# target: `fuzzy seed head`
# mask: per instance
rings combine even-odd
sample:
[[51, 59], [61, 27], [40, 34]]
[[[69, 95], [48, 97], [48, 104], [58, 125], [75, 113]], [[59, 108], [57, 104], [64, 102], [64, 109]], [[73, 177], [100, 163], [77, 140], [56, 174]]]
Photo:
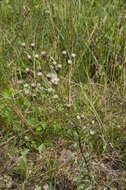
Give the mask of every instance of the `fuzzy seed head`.
[[54, 91], [54, 89], [52, 88], [48, 88], [47, 91], [48, 92], [50, 93]]
[[42, 72], [38, 72], [37, 74], [39, 77], [42, 76]]
[[66, 104], [66, 106], [69, 110], [71, 108], [71, 104]]
[[47, 58], [47, 54], [46, 51], [42, 51], [41, 54], [43, 59], [46, 59]]
[[72, 60], [68, 60], [68, 64], [71, 65], [72, 64]]
[[36, 84], [34, 83], [31, 84], [32, 88], [35, 88]]
[[31, 48], [34, 49], [35, 48], [35, 44], [33, 43], [31, 43]]
[[81, 114], [81, 119], [84, 119], [85, 118], [84, 114]]
[[81, 118], [78, 114], [77, 116], [77, 120], [80, 120]]
[[76, 54], [72, 53], [71, 55], [74, 59], [76, 56]]
[[31, 55], [28, 54], [27, 57], [29, 61], [32, 61], [32, 59]]
[[21, 45], [24, 49], [26, 46], [26, 45], [23, 41], [23, 43], [21, 43]]
[[36, 54], [33, 56], [37, 59], [39, 56], [40, 55]]
[[56, 79], [52, 79], [51, 82], [53, 85], [58, 85], [59, 79], [60, 78], [54, 78]]
[[61, 52], [63, 53], [62, 54], [65, 56], [67, 53], [65, 50]]
[[30, 69], [28, 68], [26, 68], [26, 72], [29, 74], [30, 73]]
[[90, 130], [90, 135], [94, 136], [93, 135], [96, 133], [94, 132], [96, 131]]

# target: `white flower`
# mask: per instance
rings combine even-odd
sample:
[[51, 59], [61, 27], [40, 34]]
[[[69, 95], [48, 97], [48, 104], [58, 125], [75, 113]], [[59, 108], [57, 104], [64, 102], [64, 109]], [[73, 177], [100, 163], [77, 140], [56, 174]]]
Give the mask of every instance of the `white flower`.
[[30, 69], [28, 68], [26, 68], [26, 72], [30, 72]]
[[36, 84], [34, 83], [31, 84], [32, 88], [35, 88]]
[[57, 74], [55, 73], [48, 73], [46, 76], [48, 80], [54, 79], [57, 78]]
[[51, 81], [52, 84], [57, 85], [59, 81], [59, 78], [58, 78], [56, 73], [48, 73], [46, 76], [49, 81]]
[[31, 55], [27, 54], [28, 61], [29, 59], [31, 62], [32, 58]]
[[67, 54], [65, 50], [61, 52], [63, 53], [61, 54], [66, 55]]
[[25, 48], [26, 46], [27, 45], [23, 42], [22, 44], [21, 42], [21, 46]]
[[24, 88], [27, 88], [29, 86], [26, 82], [24, 85]]
[[30, 92], [27, 88], [25, 91], [25, 95], [31, 94], [30, 93]]
[[68, 64], [72, 65], [70, 64], [72, 64], [72, 60], [68, 60]]
[[77, 119], [80, 120], [81, 119], [79, 115], [77, 115]]
[[95, 133], [95, 131], [94, 130], [90, 130], [90, 135], [94, 135]]
[[48, 87], [47, 92], [49, 92], [49, 93], [54, 91], [54, 89], [53, 88], [49, 88]]
[[96, 123], [94, 122], [96, 121], [92, 120], [92, 124]]
[[59, 81], [59, 78], [55, 78], [51, 80], [51, 83], [55, 85], [57, 85]]
[[61, 69], [62, 67], [61, 63], [60, 65], [59, 63], [57, 66], [58, 69]]
[[37, 54], [35, 54], [34, 57], [37, 58], [40, 56]]
[[71, 104], [66, 104], [66, 106], [68, 109], [71, 108]]
[[84, 119], [85, 118], [84, 114], [81, 114], [81, 118]]
[[38, 72], [37, 74], [38, 76], [42, 76], [42, 72]]
[[71, 55], [74, 59], [76, 56], [76, 54], [72, 53]]
[[34, 48], [35, 46], [35, 44], [33, 43], [31, 43], [31, 47]]

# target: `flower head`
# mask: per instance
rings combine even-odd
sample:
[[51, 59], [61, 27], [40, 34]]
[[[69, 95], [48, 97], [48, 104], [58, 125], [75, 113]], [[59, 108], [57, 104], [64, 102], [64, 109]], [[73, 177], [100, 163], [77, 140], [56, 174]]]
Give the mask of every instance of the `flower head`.
[[68, 64], [71, 65], [72, 64], [72, 60], [68, 60]]
[[65, 56], [67, 54], [65, 50], [61, 52], [63, 53], [62, 54]]
[[43, 59], [46, 59], [47, 58], [47, 54], [46, 51], [42, 51], [41, 54]]
[[33, 44], [32, 42], [31, 45], [32, 50], [34, 50], [35, 46], [34, 42]]
[[24, 49], [26, 46], [27, 45], [23, 42], [22, 41], [21, 45]]

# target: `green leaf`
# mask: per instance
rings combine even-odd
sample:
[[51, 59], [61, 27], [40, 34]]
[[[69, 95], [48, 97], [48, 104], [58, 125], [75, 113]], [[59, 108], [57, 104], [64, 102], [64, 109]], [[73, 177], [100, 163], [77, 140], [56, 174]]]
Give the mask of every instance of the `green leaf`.
[[84, 189], [84, 184], [80, 184], [77, 186], [77, 190], [81, 190]]
[[36, 129], [36, 131], [39, 131], [37, 132], [42, 131], [41, 125], [40, 127], [39, 125]]
[[10, 97], [12, 94], [12, 89], [10, 88], [9, 88], [5, 89], [5, 91], [3, 92], [3, 96], [6, 98]]
[[46, 149], [46, 145], [45, 144], [41, 144], [38, 148], [40, 154]]
[[29, 151], [30, 150], [26, 148], [22, 150], [21, 149], [21, 154], [22, 156], [26, 155]]

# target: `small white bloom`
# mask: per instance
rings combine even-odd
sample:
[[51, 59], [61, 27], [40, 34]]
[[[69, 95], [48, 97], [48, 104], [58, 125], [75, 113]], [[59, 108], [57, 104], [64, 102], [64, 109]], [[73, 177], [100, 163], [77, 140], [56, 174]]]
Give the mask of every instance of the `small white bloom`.
[[49, 93], [54, 91], [54, 89], [53, 88], [49, 88], [48, 87], [47, 92], [49, 92]]
[[31, 94], [30, 93], [30, 92], [27, 88], [25, 91], [25, 95]]
[[79, 115], [77, 115], [77, 119], [80, 120], [81, 119]]
[[68, 109], [71, 108], [71, 104], [66, 104], [66, 106]]
[[62, 67], [61, 63], [60, 65], [59, 63], [57, 66], [58, 69], [61, 69]]
[[94, 122], [96, 121], [92, 120], [92, 124], [96, 123]]
[[51, 80], [51, 83], [55, 85], [57, 85], [59, 81], [59, 78], [55, 78]]
[[76, 56], [76, 54], [72, 53], [71, 55], [74, 59]]
[[34, 48], [35, 46], [35, 44], [33, 43], [31, 43], [31, 47]]
[[35, 88], [36, 84], [34, 83], [31, 84], [32, 88]]
[[29, 86], [26, 82], [24, 85], [24, 88], [27, 88]]
[[42, 72], [38, 72], [37, 74], [38, 76], [42, 76]]
[[72, 65], [70, 64], [72, 64], [72, 60], [68, 60], [68, 64]]
[[26, 68], [26, 72], [30, 72], [30, 69], [28, 68]]
[[25, 48], [26, 46], [27, 45], [23, 42], [22, 44], [21, 42], [21, 46]]
[[28, 61], [29, 59], [31, 62], [32, 58], [31, 55], [27, 54]]
[[37, 58], [40, 56], [37, 54], [35, 54], [34, 57]]
[[57, 78], [57, 74], [55, 73], [48, 73], [46, 76], [48, 80], [51, 80]]
[[63, 53], [61, 54], [66, 55], [67, 54], [65, 50], [61, 52]]
[[94, 135], [95, 133], [95, 131], [94, 130], [90, 130], [90, 135]]
[[84, 114], [81, 114], [81, 118], [84, 119], [85, 118]]

